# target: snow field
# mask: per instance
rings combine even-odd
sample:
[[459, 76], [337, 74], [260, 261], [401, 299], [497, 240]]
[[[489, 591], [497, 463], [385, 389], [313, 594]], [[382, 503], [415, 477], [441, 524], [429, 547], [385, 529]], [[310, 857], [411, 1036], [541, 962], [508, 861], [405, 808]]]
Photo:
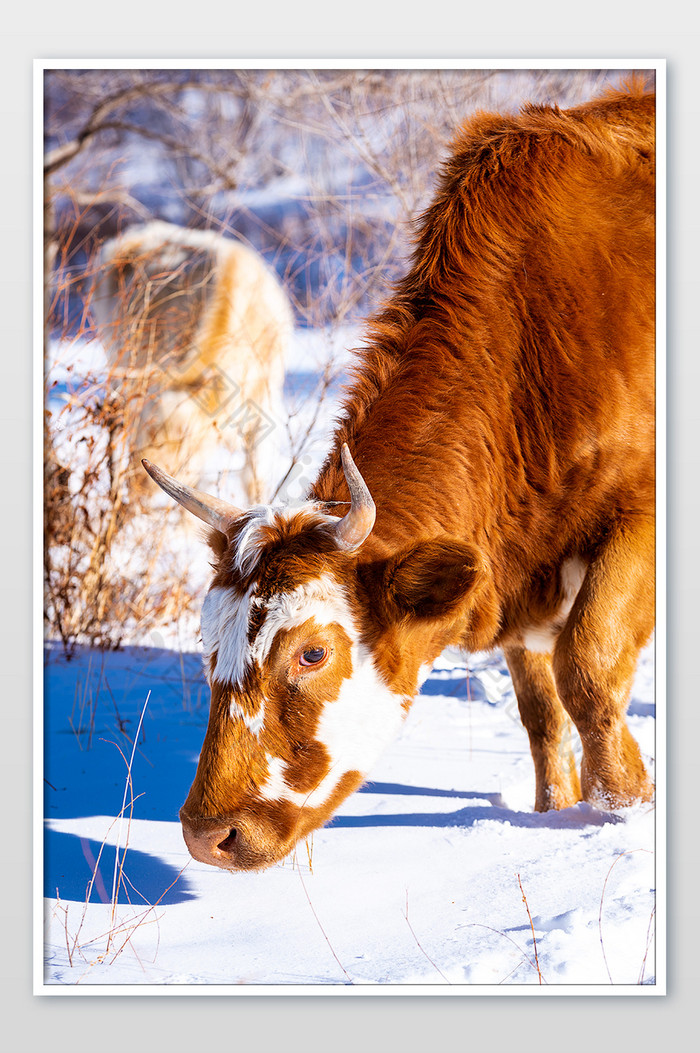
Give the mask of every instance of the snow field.
[[[187, 654], [183, 675], [179, 654], [132, 647], [96, 662], [87, 651], [67, 663], [56, 648], [48, 651], [47, 764], [46, 985], [177, 985], [193, 991], [204, 985], [251, 990], [390, 986], [395, 994], [421, 986], [478, 993], [498, 985], [624, 985], [625, 990], [654, 979], [653, 933], [655, 812], [643, 805], [610, 816], [583, 803], [558, 813], [533, 814], [534, 777], [525, 733], [512, 717], [506, 694], [498, 704], [479, 696], [493, 678], [494, 655], [470, 671], [469, 693], [465, 668], [443, 659], [413, 707], [402, 732], [377, 765], [368, 784], [344, 803], [334, 820], [281, 865], [259, 874], [230, 874], [189, 860], [176, 815], [193, 775], [207, 713], [197, 656]], [[133, 765], [134, 819], [122, 825], [121, 844], [128, 843], [116, 920], [125, 927], [108, 948], [105, 934], [114, 926], [111, 904], [118, 813], [124, 793], [125, 763], [113, 743], [119, 743], [128, 760], [128, 743], [118, 726], [134, 730], [149, 689], [141, 743]], [[635, 687], [632, 710], [649, 708], [650, 648]], [[75, 711], [71, 727], [63, 702], [90, 683], [81, 728]], [[647, 714], [631, 721], [643, 747], [653, 740], [653, 716]], [[84, 896], [103, 838], [106, 842], [87, 910]], [[83, 920], [71, 961], [66, 946]], [[182, 704], [185, 692], [200, 702]]]

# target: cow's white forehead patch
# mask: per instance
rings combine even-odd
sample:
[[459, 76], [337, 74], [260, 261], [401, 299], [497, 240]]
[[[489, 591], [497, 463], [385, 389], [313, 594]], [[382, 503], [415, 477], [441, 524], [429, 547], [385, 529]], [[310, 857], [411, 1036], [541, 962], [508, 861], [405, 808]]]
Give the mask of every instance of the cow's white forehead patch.
[[252, 599], [252, 605], [266, 607], [266, 617], [251, 649], [251, 658], [261, 664], [268, 656], [277, 633], [297, 627], [312, 618], [321, 626], [336, 623], [341, 625], [352, 641], [357, 634], [349, 606], [342, 587], [330, 574], [323, 574], [293, 590], [276, 594], [268, 601], [262, 601], [256, 598]]
[[246, 577], [255, 570], [267, 540], [266, 528], [275, 526], [299, 513], [305, 513], [310, 524], [337, 523], [338, 519], [319, 511], [317, 504], [307, 503], [295, 506], [282, 506], [278, 507], [264, 505], [256, 506], [246, 512], [246, 523], [238, 535], [233, 560], [235, 567]]
[[[351, 611], [342, 586], [329, 574], [324, 574], [291, 590], [279, 593], [264, 601], [255, 595], [257, 583], [253, 582], [243, 596], [230, 587], [215, 586], [209, 590], [202, 607], [201, 628], [206, 672], [210, 680], [234, 686], [240, 684], [251, 665], [264, 663], [278, 633], [299, 626], [311, 618], [320, 626], [336, 623], [341, 625], [351, 640], [356, 640], [357, 633]], [[251, 645], [248, 637], [251, 612], [261, 606], [265, 611], [264, 621]], [[216, 653], [216, 661], [212, 669], [212, 658]]]
[[277, 519], [276, 510], [271, 506], [257, 506], [247, 512], [245, 517], [249, 520], [238, 535], [234, 557], [234, 564], [241, 574], [245, 576], [252, 573], [257, 564], [265, 541], [264, 528], [274, 526]]

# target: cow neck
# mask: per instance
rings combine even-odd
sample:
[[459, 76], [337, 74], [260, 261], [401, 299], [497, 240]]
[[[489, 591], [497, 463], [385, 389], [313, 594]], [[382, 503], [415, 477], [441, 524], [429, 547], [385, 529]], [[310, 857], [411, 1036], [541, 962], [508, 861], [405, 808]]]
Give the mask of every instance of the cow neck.
[[[374, 444], [371, 435], [366, 443], [362, 437], [356, 440], [353, 450], [356, 461], [376, 505], [376, 520], [372, 532], [362, 546], [361, 560], [390, 557], [418, 542], [449, 536], [481, 543], [489, 529], [490, 509], [495, 513], [494, 501], [485, 494], [477, 493], [472, 477], [491, 477], [492, 473], [464, 467], [470, 461], [461, 454], [462, 465], [437, 462], [436, 475], [432, 480], [421, 475], [422, 467], [420, 458], [408, 442]], [[320, 475], [313, 490], [314, 496], [323, 501], [348, 502], [348, 493], [338, 454], [334, 453]], [[445, 486], [445, 474], [451, 479], [449, 488]]]

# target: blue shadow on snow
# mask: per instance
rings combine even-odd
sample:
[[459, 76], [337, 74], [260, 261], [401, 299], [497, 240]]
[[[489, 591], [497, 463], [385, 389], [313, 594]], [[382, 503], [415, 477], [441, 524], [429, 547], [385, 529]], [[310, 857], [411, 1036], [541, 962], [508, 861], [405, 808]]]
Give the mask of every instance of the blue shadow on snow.
[[570, 808], [542, 813], [513, 811], [506, 806], [500, 793], [481, 793], [474, 791], [461, 791], [431, 788], [394, 783], [368, 782], [357, 792], [366, 793], [448, 797], [454, 797], [466, 800], [488, 801], [489, 805], [468, 806], [448, 813], [443, 812], [384, 814], [362, 815], [358, 816], [344, 815], [334, 816], [325, 826], [333, 828], [369, 827], [429, 826], [440, 828], [453, 827], [468, 828], [483, 820], [490, 820], [522, 828], [578, 829], [589, 826], [596, 827], [624, 822], [624, 818], [614, 813], [601, 812], [589, 804], [582, 802]]
[[448, 797], [456, 797], [462, 799], [471, 799], [488, 800], [494, 805], [503, 804], [500, 793], [490, 793], [486, 794], [473, 791], [462, 791], [415, 786], [404, 784], [370, 781], [363, 785], [358, 792], [365, 793], [410, 795]]
[[455, 827], [468, 828], [483, 820], [489, 820], [516, 827], [557, 829], [595, 827], [623, 822], [625, 818], [612, 814], [597, 813], [585, 816], [578, 814], [572, 817], [564, 812], [542, 813], [515, 812], [504, 808], [484, 807], [468, 807], [448, 813], [411, 813], [357, 816], [336, 816], [325, 825], [332, 828], [369, 827], [432, 826], [438, 828]]
[[[111, 903], [115, 864], [115, 848], [111, 845], [102, 846], [95, 840], [47, 828], [45, 830], [44, 895], [52, 900], [58, 896], [62, 901], [85, 902], [89, 883], [95, 873], [90, 898], [91, 903]], [[154, 856], [128, 847], [123, 868], [123, 878], [119, 888], [118, 903], [138, 906], [179, 903], [195, 898], [184, 874], [178, 875], [178, 870]]]

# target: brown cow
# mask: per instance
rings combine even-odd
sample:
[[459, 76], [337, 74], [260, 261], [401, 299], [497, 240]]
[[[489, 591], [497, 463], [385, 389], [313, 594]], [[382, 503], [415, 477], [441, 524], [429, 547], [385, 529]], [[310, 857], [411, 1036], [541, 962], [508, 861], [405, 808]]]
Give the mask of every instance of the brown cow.
[[[202, 612], [202, 635], [212, 703], [196, 778], [181, 812], [185, 840], [196, 859], [228, 869], [260, 869], [284, 857], [299, 839], [328, 820], [343, 799], [361, 784], [380, 752], [399, 729], [427, 668], [448, 644], [471, 650], [504, 648], [536, 766], [536, 809], [563, 808], [583, 799], [608, 810], [650, 798], [654, 791], [624, 717], [636, 661], [653, 628], [655, 555], [654, 184], [654, 96], [633, 86], [576, 109], [528, 106], [517, 116], [478, 115], [463, 128], [441, 176], [435, 200], [422, 218], [412, 267], [374, 323], [329, 456], [304, 507], [242, 511], [186, 488], [148, 464], [149, 473], [174, 498], [210, 525], [217, 567]], [[583, 755], [580, 779], [559, 748], [568, 713], [581, 736]]]

